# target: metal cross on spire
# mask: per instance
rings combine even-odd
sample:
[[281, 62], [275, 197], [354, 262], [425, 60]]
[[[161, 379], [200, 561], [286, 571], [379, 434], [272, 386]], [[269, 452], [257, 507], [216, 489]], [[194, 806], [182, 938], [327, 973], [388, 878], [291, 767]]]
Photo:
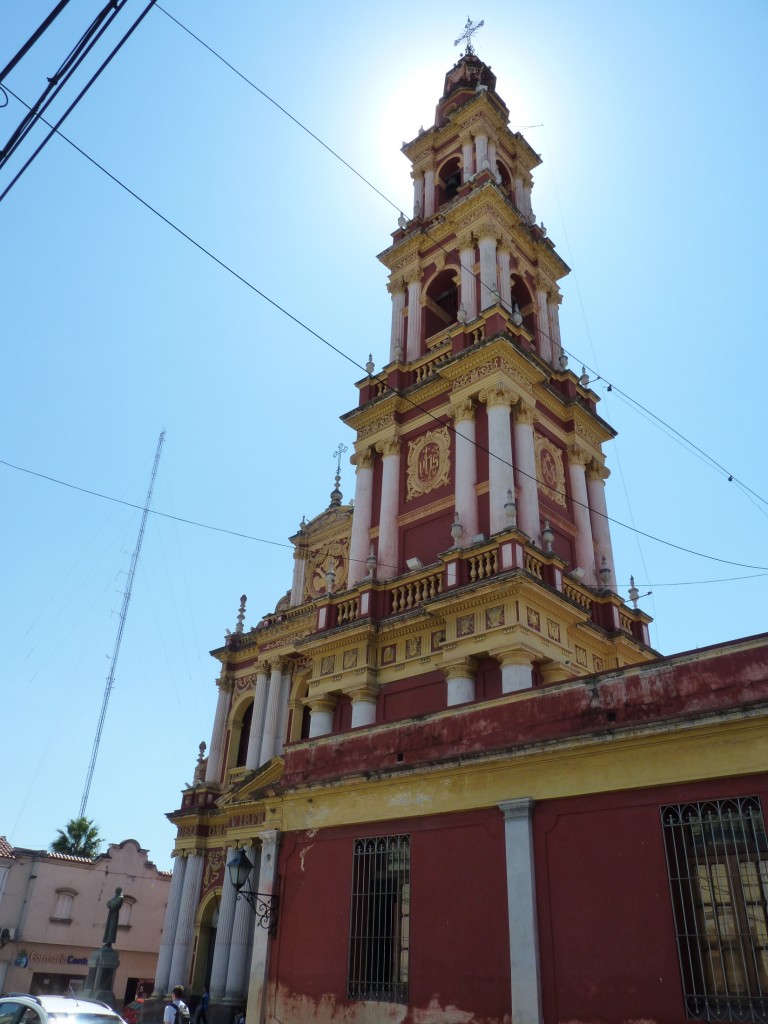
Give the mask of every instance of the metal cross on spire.
[[342, 441], [333, 453], [333, 457], [337, 459], [337, 464], [334, 489], [331, 493], [331, 506], [337, 506], [341, 504], [342, 496], [340, 489], [340, 464], [342, 454], [346, 452], [348, 448]]
[[457, 46], [466, 40], [466, 48], [462, 56], [471, 55], [475, 53], [471, 40], [472, 35], [482, 27], [484, 26], [484, 19], [475, 25], [468, 16], [466, 24], [464, 27], [464, 33], [454, 42], [454, 46]]

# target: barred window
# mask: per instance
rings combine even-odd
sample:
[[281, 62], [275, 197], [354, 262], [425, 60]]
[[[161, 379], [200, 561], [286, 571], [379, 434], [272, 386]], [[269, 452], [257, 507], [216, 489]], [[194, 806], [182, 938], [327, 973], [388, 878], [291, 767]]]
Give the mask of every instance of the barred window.
[[350, 999], [407, 1002], [410, 898], [410, 836], [396, 835], [355, 840], [354, 845], [352, 894], [347, 994]]
[[765, 908], [768, 895], [768, 845], [759, 797], [746, 797], [661, 807], [661, 818], [665, 841], [674, 919], [688, 1020], [709, 1021], [768, 1022], [768, 919]]

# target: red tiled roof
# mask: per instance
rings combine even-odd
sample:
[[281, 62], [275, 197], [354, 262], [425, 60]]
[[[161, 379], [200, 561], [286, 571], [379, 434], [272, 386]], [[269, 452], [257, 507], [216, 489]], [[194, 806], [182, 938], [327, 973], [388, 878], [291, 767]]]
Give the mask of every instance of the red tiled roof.
[[5, 836], [0, 836], [0, 856], [5, 857], [14, 857], [14, 848], [8, 842]]

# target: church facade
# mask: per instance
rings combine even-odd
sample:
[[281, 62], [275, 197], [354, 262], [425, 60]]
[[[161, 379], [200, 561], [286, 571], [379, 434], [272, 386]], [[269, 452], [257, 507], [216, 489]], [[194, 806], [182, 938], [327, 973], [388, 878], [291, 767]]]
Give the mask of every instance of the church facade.
[[[328, 508], [295, 532], [292, 586], [270, 615], [246, 630], [244, 598], [236, 628], [213, 654], [221, 665], [210, 749], [171, 819], [178, 828], [173, 877], [156, 977], [157, 998], [179, 982], [198, 992], [209, 984], [214, 1016], [224, 1020], [247, 1005], [247, 1024], [384, 1021], [432, 1024], [586, 1021], [768, 1020], [768, 857], [763, 819], [768, 642], [764, 636], [664, 659], [649, 647], [648, 616], [618, 594], [605, 492], [604, 443], [614, 437], [585, 375], [570, 370], [559, 339], [559, 281], [569, 272], [532, 210], [532, 174], [540, 158], [510, 123], [492, 71], [469, 48], [446, 77], [433, 125], [404, 147], [414, 183], [413, 217], [403, 217], [380, 259], [388, 269], [392, 309], [389, 361], [357, 382], [358, 404], [342, 418], [354, 435], [355, 501], [346, 505], [336, 483]], [[250, 859], [254, 908], [236, 893], [225, 867], [241, 849]]]

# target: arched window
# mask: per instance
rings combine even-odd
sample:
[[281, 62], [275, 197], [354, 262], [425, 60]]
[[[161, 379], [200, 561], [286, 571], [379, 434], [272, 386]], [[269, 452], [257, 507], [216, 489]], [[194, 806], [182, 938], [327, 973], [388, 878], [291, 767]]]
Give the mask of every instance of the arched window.
[[253, 702], [251, 702], [243, 715], [239, 740], [236, 767], [241, 767], [245, 766], [250, 732], [253, 713]]
[[499, 160], [497, 160], [497, 167], [499, 176], [501, 180], [501, 186], [510, 196], [514, 200], [511, 175], [504, 164]]
[[511, 277], [511, 290], [513, 305], [513, 310], [516, 305], [523, 319], [523, 326], [536, 338], [536, 308], [529, 290], [523, 279], [514, 273]]
[[456, 280], [456, 271], [447, 268], [435, 276], [426, 288], [423, 320], [425, 340], [438, 333], [456, 322], [459, 300], [459, 289]]
[[448, 160], [440, 169], [437, 176], [437, 197], [436, 207], [439, 207], [452, 200], [458, 193], [461, 183], [461, 167], [459, 157], [455, 156]]

